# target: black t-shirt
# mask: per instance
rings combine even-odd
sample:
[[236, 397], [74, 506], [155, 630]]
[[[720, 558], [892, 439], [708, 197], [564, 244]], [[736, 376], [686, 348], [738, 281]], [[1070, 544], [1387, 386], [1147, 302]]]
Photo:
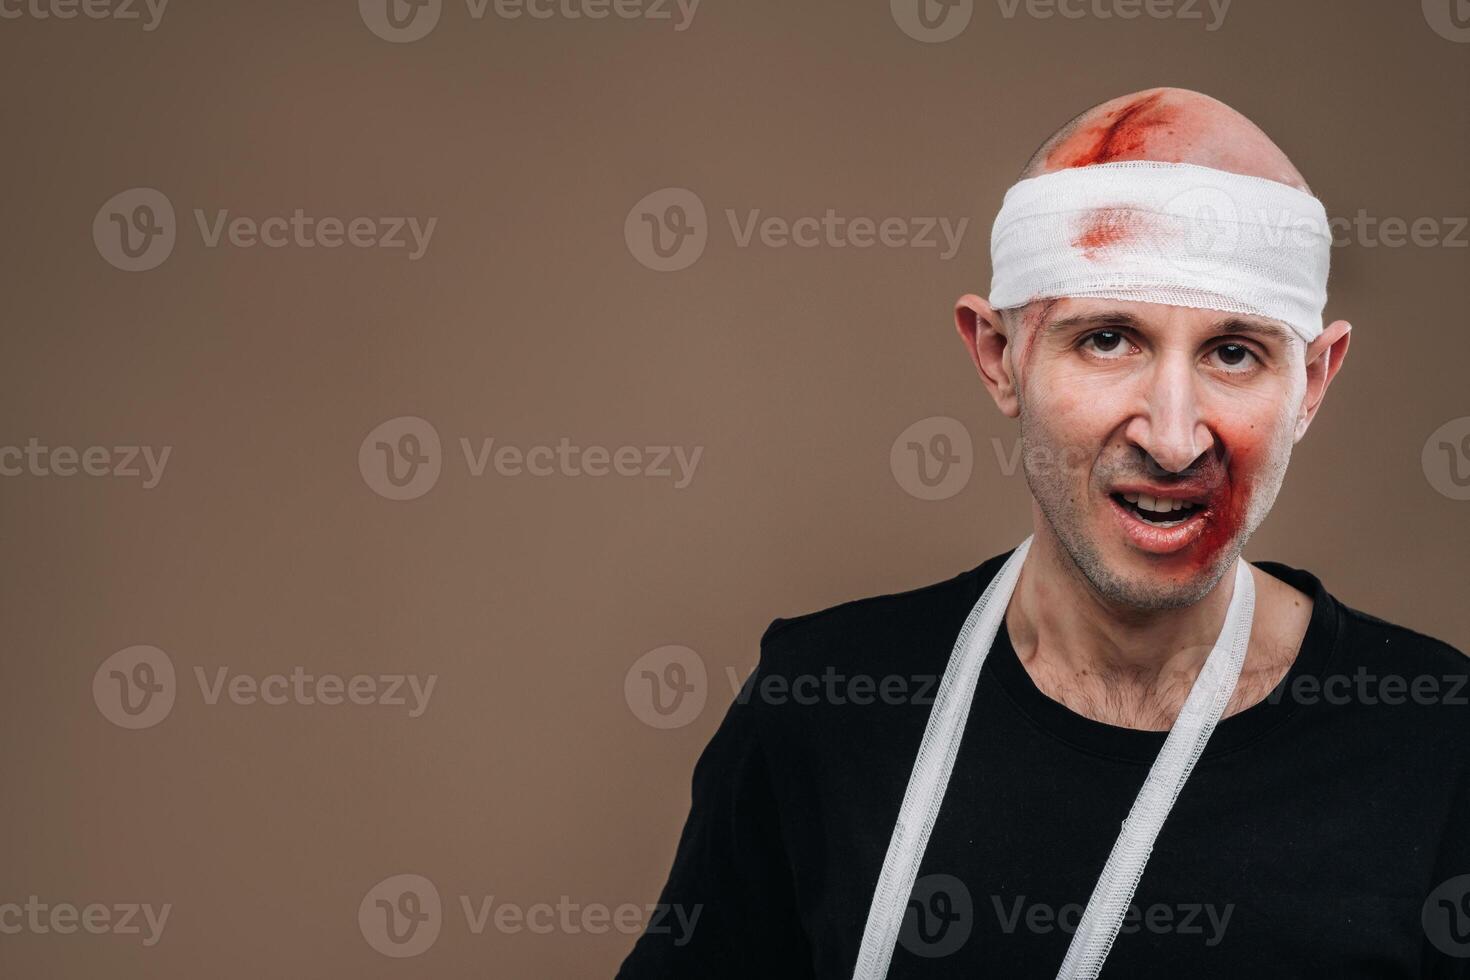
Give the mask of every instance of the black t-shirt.
[[[1448, 645], [1348, 609], [1307, 572], [1264, 562], [1258, 567], [1313, 597], [1314, 611], [1294, 667], [1265, 701], [1221, 721], [1161, 832], [1102, 978], [1470, 977], [1470, 661]], [[657, 915], [621, 968], [619, 980], [710, 978], [850, 978], [882, 862], [937, 686], [962, 623], [1006, 555], [957, 577], [917, 591], [861, 600], [772, 624], [763, 636], [760, 662], [695, 767], [691, 809]], [[1053, 977], [1128, 810], [1166, 736], [1094, 722], [1049, 698], [1034, 685], [1002, 629], [984, 665], [952, 776], [920, 869], [888, 977]]]

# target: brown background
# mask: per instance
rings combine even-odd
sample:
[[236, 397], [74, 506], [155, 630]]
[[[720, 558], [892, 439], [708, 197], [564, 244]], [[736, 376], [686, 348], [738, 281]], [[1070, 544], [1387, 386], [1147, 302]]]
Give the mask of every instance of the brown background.
[[[173, 446], [163, 481], [22, 476], [2, 479], [0, 901], [173, 903], [162, 943], [111, 935], [0, 935], [0, 975], [19, 977], [609, 977], [633, 940], [625, 935], [468, 933], [456, 897], [611, 906], [655, 901], [687, 806], [689, 774], [770, 618], [946, 578], [1016, 543], [1027, 530], [1025, 482], [996, 465], [991, 439], [1014, 440], [980, 388], [950, 326], [952, 299], [988, 283], [987, 228], [1003, 191], [1038, 142], [1066, 118], [1101, 99], [1160, 83], [1198, 88], [1233, 103], [1283, 143], [1335, 216], [1444, 217], [1467, 214], [1469, 47], [1432, 32], [1418, 4], [1236, 0], [1218, 31], [1195, 20], [1007, 19], [987, 0], [958, 39], [923, 45], [900, 32], [885, 2], [705, 0], [686, 32], [666, 21], [472, 20], [457, 0], [423, 41], [391, 45], [366, 29], [353, 3], [173, 1], [156, 32], [117, 21], [0, 20], [6, 273], [0, 444]], [[1434, 491], [1419, 460], [1430, 432], [1469, 411], [1466, 249], [1338, 248], [1329, 313], [1356, 324], [1351, 359], [1296, 460], [1276, 510], [1247, 553], [1308, 567], [1349, 603], [1470, 647], [1470, 506]], [[204, 248], [190, 214], [194, 207], [245, 214], [438, 216], [429, 252]], [[736, 248], [723, 210], [795, 217], [834, 208], [844, 216], [970, 216], [963, 249], [947, 263], [932, 249]], [[424, 717], [385, 707], [205, 704], [192, 668], [266, 674], [300, 665], [311, 672], [439, 674]], [[689, 488], [662, 479], [469, 476], [459, 437], [519, 444], [704, 446]], [[357, 903], [380, 878], [409, 871], [432, 878], [447, 904], [440, 940], [416, 960], [381, 957], [357, 931]], [[408, 503], [382, 499], [358, 475], [357, 446], [378, 423], [403, 414], [428, 418], [444, 439], [444, 471], [432, 492]], [[179, 211], [178, 247], [159, 269], [130, 275], [104, 263], [90, 237], [93, 215], [115, 192], [158, 187]], [[710, 210], [709, 248], [684, 272], [650, 272], [624, 246], [623, 219], [642, 196], [668, 186], [692, 188]], [[178, 703], [157, 727], [128, 732], [104, 719], [89, 692], [101, 661], [133, 643], [161, 647], [179, 670]], [[928, 503], [906, 493], [889, 469], [889, 444], [909, 424], [933, 415], [962, 419], [974, 439], [974, 477], [957, 497]], [[708, 705], [692, 724], [665, 732], [644, 724], [624, 700], [624, 676], [638, 656], [667, 643], [695, 649], [709, 669]]]

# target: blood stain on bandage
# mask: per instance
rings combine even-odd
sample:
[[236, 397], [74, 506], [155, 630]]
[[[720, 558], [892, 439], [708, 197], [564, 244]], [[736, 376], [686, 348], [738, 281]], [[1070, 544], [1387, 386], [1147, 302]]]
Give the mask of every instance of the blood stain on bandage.
[[1076, 168], [1126, 159], [1142, 159], [1148, 143], [1159, 129], [1174, 125], [1177, 109], [1161, 104], [1165, 93], [1155, 92], [1109, 112], [1100, 119], [1070, 134], [1046, 155], [1047, 170]]
[[1144, 214], [1129, 208], [1099, 208], [1090, 211], [1083, 217], [1076, 235], [1072, 240], [1073, 247], [1080, 249], [1086, 258], [1097, 262], [1108, 251], [1133, 239], [1148, 228], [1149, 224]]

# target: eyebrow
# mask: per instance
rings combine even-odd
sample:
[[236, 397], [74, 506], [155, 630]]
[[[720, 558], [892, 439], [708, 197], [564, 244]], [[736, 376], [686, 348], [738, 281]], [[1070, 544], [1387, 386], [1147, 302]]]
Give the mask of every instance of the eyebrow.
[[1282, 343], [1289, 344], [1292, 340], [1294, 335], [1277, 324], [1269, 322], [1234, 318], [1228, 318], [1214, 325], [1218, 333], [1233, 333], [1253, 335], [1275, 340]]
[[[1080, 327], [1089, 327], [1094, 329], [1123, 328], [1142, 330], [1145, 326], [1144, 321], [1130, 313], [1121, 310], [1109, 312], [1073, 316], [1055, 320], [1043, 325], [1042, 329], [1048, 331]], [[1292, 341], [1292, 334], [1275, 323], [1231, 317], [1213, 323], [1212, 330], [1213, 335], [1230, 334], [1251, 335], [1287, 344]]]
[[1131, 314], [1121, 311], [1113, 312], [1072, 316], [1052, 321], [1043, 325], [1043, 329], [1050, 331], [1082, 326], [1100, 329], [1111, 327], [1118, 327], [1140, 329], [1144, 326], [1143, 322]]

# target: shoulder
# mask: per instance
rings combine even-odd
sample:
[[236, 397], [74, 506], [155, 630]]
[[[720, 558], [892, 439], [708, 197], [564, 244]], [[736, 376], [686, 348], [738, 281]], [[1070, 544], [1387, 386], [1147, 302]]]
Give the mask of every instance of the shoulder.
[[1334, 646], [1320, 678], [1320, 701], [1337, 709], [1338, 718], [1351, 719], [1357, 730], [1353, 737], [1365, 739], [1399, 755], [1404, 762], [1466, 772], [1470, 755], [1470, 658], [1447, 642], [1367, 613], [1328, 596], [1337, 626]]
[[773, 620], [762, 637], [760, 671], [769, 674], [820, 670], [828, 666], [865, 670], [879, 666], [947, 659], [958, 631], [985, 586], [1007, 556], [1001, 555], [948, 579], [901, 592], [864, 597], [808, 613]]
[[1447, 675], [1470, 676], [1470, 657], [1449, 643], [1356, 609], [1338, 601], [1345, 637], [1363, 659], [1389, 667], [1393, 666], [1422, 673], [1435, 672]]
[[1309, 572], [1277, 562], [1257, 562], [1257, 566], [1313, 600], [1313, 616], [1329, 619], [1334, 642], [1346, 655], [1347, 661], [1382, 666], [1397, 665], [1403, 668], [1423, 671], [1439, 670], [1453, 674], [1470, 675], [1470, 657], [1446, 642], [1356, 609], [1329, 593], [1321, 581]]
[[825, 795], [838, 799], [850, 797], [857, 774], [846, 761], [864, 759], [864, 784], [882, 770], [884, 784], [903, 787], [912, 754], [892, 747], [911, 744], [915, 750], [960, 629], [983, 590], [1003, 561], [1004, 556], [942, 581], [896, 593], [873, 595], [772, 622], [762, 637], [759, 663], [737, 696], [737, 708], [749, 714], [781, 797], [787, 802]]

